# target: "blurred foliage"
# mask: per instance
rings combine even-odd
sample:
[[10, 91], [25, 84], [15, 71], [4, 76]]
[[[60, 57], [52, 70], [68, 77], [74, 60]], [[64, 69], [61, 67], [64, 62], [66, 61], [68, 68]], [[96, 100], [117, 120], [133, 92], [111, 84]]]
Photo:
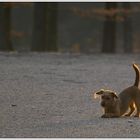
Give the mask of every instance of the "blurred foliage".
[[[126, 6], [122, 6], [126, 3], [118, 3], [122, 5], [120, 7], [117, 2], [115, 8], [113, 7], [106, 8], [106, 1], [103, 6], [96, 6], [92, 2], [90, 6], [82, 6], [78, 3], [74, 3], [69, 6], [65, 6], [65, 2], [62, 8], [59, 7], [59, 3], [48, 2], [48, 3], [44, 2], [41, 4], [45, 5], [44, 9], [41, 13], [37, 6], [41, 3], [27, 2], [0, 2], [1, 16], [1, 20], [4, 16], [6, 22], [6, 14], [9, 10], [9, 14], [7, 20], [10, 23], [6, 24], [9, 26], [6, 32], [9, 33], [9, 37], [16, 42], [23, 43], [26, 37], [28, 41], [33, 43], [29, 45], [31, 50], [35, 50], [35, 45], [38, 51], [43, 45], [44, 47], [43, 51], [63, 51], [68, 50], [69, 52], [73, 52], [78, 53], [83, 51], [86, 52], [86, 47], [91, 50], [93, 50], [97, 47], [97, 43], [101, 45], [101, 52], [105, 47], [103, 45], [105, 44], [103, 40], [104, 37], [109, 37], [104, 39], [109, 42], [106, 44], [112, 44], [110, 48], [112, 47], [117, 48], [115, 47], [116, 41], [116, 36], [118, 25], [122, 24], [122, 31], [123, 35], [122, 39], [123, 43], [122, 48], [126, 51], [124, 48], [127, 48], [128, 44], [133, 43], [131, 46], [134, 52], [138, 52], [140, 44], [139, 39], [139, 32], [134, 34], [134, 30], [132, 27], [132, 18], [136, 15], [140, 15], [140, 4], [134, 5], [132, 7]], [[30, 34], [26, 28], [27, 27], [23, 27], [22, 23], [18, 21], [20, 19], [13, 19], [19, 23], [14, 24], [19, 28], [11, 27], [11, 10], [15, 9], [19, 10], [25, 17], [27, 14], [24, 15], [22, 10], [27, 8], [32, 9], [32, 16], [31, 18], [32, 22], [25, 21], [26, 24], [31, 24]], [[64, 30], [63, 35], [61, 39], [64, 45], [63, 48], [58, 48], [58, 40], [60, 39], [59, 34], [61, 34], [58, 29], [60, 25], [59, 25], [58, 21], [60, 17], [60, 13], [64, 15], [63, 17], [64, 23], [61, 20], [61, 24], [68, 24]], [[100, 34], [97, 32], [100, 32], [96, 30], [98, 23], [101, 23], [103, 28]], [[99, 36], [103, 38], [99, 42], [97, 35], [101, 35]], [[80, 22], [74, 23], [77, 17]], [[65, 38], [65, 33], [68, 37], [67, 40], [63, 38]], [[91, 32], [88, 34], [89, 29], [94, 33], [92, 34]], [[115, 43], [110, 43], [113, 39]], [[6, 29], [3, 23], [3, 27], [0, 27]], [[84, 24], [87, 29], [82, 29], [84, 28]], [[108, 27], [104, 25], [108, 23]], [[111, 28], [111, 24], [115, 24]], [[114, 35], [114, 39], [110, 38]], [[41, 5], [39, 9], [42, 9]], [[111, 32], [113, 28], [114, 32]], [[129, 43], [124, 43], [124, 41], [127, 42]], [[89, 25], [89, 20], [91, 22]], [[84, 23], [80, 23], [81, 21]], [[88, 25], [91, 27], [87, 27]], [[95, 34], [95, 36], [91, 35]], [[109, 31], [110, 27], [111, 30]], [[7, 40], [11, 41], [10, 39]], [[38, 44], [37, 42], [38, 39]], [[110, 45], [105, 45], [106, 46]]]
[[96, 18], [100, 20], [105, 20], [106, 15], [107, 16], [114, 20], [114, 18], [112, 17], [116, 16], [115, 20], [120, 22], [124, 21], [124, 16], [133, 16], [133, 14], [140, 13], [140, 7], [136, 6], [138, 7], [132, 7], [131, 9], [129, 8], [112, 8], [108, 9], [102, 8], [98, 8], [92, 7], [94, 8], [90, 7], [92, 8], [83, 9], [79, 7], [74, 6], [74, 7], [69, 8], [69, 10], [71, 10], [75, 15], [85, 18]]
[[15, 7], [13, 8], [18, 7], [29, 7], [33, 6], [32, 2], [0, 2], [0, 7], [6, 8], [10, 8], [8, 7], [12, 8]]

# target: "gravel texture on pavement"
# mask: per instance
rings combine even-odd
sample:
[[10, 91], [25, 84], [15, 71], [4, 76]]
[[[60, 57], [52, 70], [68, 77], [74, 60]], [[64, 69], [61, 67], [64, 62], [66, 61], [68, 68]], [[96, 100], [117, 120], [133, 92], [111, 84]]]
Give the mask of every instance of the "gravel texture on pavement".
[[132, 67], [133, 62], [140, 64], [140, 54], [92, 54], [88, 55], [76, 54], [42, 53], [0, 53], [0, 107], [1, 105], [0, 114], [0, 137], [30, 137], [63, 138], [78, 138], [85, 137], [83, 138], [96, 137], [140, 137], [140, 118], [126, 117], [106, 119], [101, 118], [102, 113], [102, 109], [100, 106], [99, 99], [93, 99], [91, 95], [101, 88], [111, 89], [118, 93], [128, 86], [132, 85], [135, 79], [135, 73]]

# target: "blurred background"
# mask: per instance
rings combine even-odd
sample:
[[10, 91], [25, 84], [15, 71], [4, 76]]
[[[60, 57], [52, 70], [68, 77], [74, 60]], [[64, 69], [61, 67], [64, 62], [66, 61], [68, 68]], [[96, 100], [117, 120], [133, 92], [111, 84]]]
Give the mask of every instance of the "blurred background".
[[30, 3], [26, 2], [1, 2], [0, 5], [0, 51], [6, 51], [29, 52], [33, 51], [36, 52], [52, 52], [85, 53], [140, 53], [140, 3], [138, 2], [132, 3], [134, 2], [78, 2], [80, 3], [72, 2], [34, 2]]

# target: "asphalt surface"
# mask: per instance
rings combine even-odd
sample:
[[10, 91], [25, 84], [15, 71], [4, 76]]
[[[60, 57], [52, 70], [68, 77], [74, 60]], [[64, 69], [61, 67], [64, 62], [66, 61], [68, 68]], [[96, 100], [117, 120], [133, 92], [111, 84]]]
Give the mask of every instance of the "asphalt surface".
[[40, 54], [34, 53], [0, 53], [0, 130], [0, 137], [12, 137], [17, 138], [21, 137], [26, 138], [36, 137], [57, 138], [77, 138], [82, 137], [86, 138], [93, 137], [140, 137], [140, 119], [132, 117], [126, 118], [126, 117], [110, 119], [104, 119], [100, 117], [102, 114], [102, 109], [99, 103], [99, 99], [93, 99], [91, 95], [101, 88], [111, 89], [118, 93], [125, 88], [133, 84], [135, 78], [135, 74], [131, 65], [133, 61], [140, 64], [140, 54], [117, 54], [113, 55], [109, 54], [94, 54], [90, 55], [74, 54], [58, 54], [53, 53], [49, 54], [45, 53]]

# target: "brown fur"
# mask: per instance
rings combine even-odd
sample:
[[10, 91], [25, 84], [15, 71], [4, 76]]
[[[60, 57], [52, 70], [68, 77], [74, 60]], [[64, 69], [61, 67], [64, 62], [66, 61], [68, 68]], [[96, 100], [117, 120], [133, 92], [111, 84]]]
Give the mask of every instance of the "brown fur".
[[[137, 65], [135, 64], [133, 64], [133, 67], [135, 71], [136, 75], [136, 76], [135, 80], [134, 85], [129, 87], [124, 90], [118, 95], [113, 91], [109, 90], [106, 90], [102, 89], [95, 93], [96, 95], [100, 95], [101, 97], [101, 106], [102, 106], [104, 110], [104, 114], [101, 116], [105, 118], [119, 117], [124, 115], [127, 116], [131, 116], [135, 110], [136, 112], [135, 117], [139, 117], [140, 111], [140, 91], [138, 87], [139, 83], [140, 71]], [[126, 115], [126, 113], [128, 110], [129, 108], [129, 111]]]

